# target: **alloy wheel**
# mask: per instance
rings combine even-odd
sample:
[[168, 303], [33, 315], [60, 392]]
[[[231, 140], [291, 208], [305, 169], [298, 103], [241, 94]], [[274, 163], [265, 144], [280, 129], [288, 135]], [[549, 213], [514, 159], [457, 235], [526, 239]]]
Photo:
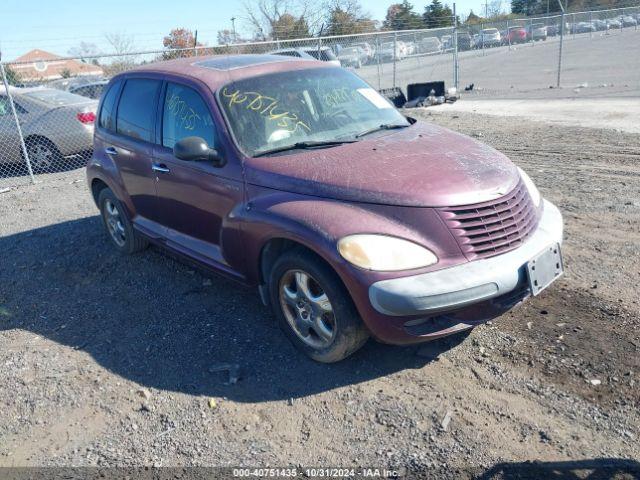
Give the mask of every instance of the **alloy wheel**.
[[118, 207], [110, 199], [106, 199], [104, 206], [104, 216], [106, 225], [110, 235], [114, 241], [119, 247], [124, 247], [126, 240], [125, 228]]
[[336, 325], [333, 307], [327, 295], [319, 283], [309, 274], [301, 270], [289, 270], [281, 278], [279, 289], [280, 305], [286, 319], [291, 328], [302, 341], [314, 349], [321, 349], [330, 346], [336, 335]]
[[42, 143], [34, 143], [28, 147], [29, 160], [33, 169], [37, 171], [48, 169], [53, 166], [54, 157], [55, 153], [50, 147]]

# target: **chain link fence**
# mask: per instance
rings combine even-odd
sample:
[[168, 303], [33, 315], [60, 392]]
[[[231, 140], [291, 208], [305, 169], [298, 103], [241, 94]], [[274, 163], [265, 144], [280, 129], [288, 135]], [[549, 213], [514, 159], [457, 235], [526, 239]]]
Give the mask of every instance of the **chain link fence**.
[[514, 19], [457, 26], [443, 28], [377, 32], [365, 34], [237, 44], [114, 54], [80, 58], [54, 58], [29, 61], [0, 63], [0, 189], [31, 182], [84, 166], [92, 153], [93, 126], [100, 94], [111, 76], [146, 63], [207, 55], [272, 53], [327, 61], [352, 70], [378, 90], [399, 87], [406, 91], [406, 85], [443, 79], [451, 86], [492, 93], [526, 92], [564, 85], [572, 87], [588, 82], [606, 82], [613, 68], [621, 69], [629, 82], [638, 83], [638, 70], [627, 65], [626, 50], [636, 58], [640, 42], [640, 6], [627, 8]]

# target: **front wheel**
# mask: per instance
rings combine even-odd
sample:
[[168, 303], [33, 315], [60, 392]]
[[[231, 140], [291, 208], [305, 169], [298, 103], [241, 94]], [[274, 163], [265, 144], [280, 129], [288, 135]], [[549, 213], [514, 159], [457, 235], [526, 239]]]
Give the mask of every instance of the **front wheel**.
[[296, 347], [314, 360], [325, 363], [337, 362], [347, 357], [362, 347], [368, 338], [368, 333], [357, 312], [348, 292], [335, 272], [316, 256], [304, 250], [295, 249], [285, 252], [275, 263], [269, 275], [269, 289], [271, 305], [282, 329]]

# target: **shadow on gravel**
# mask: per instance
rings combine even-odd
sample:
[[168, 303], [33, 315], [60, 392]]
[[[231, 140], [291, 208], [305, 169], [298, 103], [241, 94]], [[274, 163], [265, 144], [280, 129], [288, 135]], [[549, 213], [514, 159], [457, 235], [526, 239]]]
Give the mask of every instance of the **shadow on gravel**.
[[[147, 387], [196, 395], [223, 396], [242, 402], [257, 402], [301, 397], [343, 386], [355, 384], [403, 370], [421, 368], [441, 352], [456, 346], [465, 336], [451, 337], [431, 344], [428, 358], [416, 356], [416, 347], [404, 348], [382, 345], [372, 341], [349, 359], [334, 365], [317, 364], [298, 353], [280, 331], [267, 308], [263, 306], [254, 290], [238, 286], [220, 277], [208, 277], [152, 248], [136, 256], [122, 257], [111, 248], [98, 216], [48, 226], [0, 238], [0, 329], [24, 329], [56, 342], [88, 353], [103, 367], [118, 375]], [[79, 360], [79, 373], [94, 381], [100, 375], [93, 365]], [[229, 373], [223, 367], [230, 364], [239, 366], [239, 381], [229, 384]], [[27, 348], [40, 348], [36, 339]]]
[[610, 458], [597, 458], [584, 460], [570, 461], [544, 462], [500, 463], [475, 478], [477, 480], [496, 480], [501, 479], [538, 480], [543, 479], [552, 480], [635, 480], [640, 479], [640, 463], [633, 460]]

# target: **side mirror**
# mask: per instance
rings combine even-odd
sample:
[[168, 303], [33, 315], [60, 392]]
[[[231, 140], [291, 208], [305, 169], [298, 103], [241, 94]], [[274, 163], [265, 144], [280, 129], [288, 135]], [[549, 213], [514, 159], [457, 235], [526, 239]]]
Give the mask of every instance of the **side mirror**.
[[193, 136], [189, 137], [186, 137], [175, 143], [173, 150], [174, 156], [179, 159], [186, 161], [211, 161], [215, 167], [220, 167], [225, 166], [226, 162], [216, 149], [210, 148], [205, 140], [200, 137]]

